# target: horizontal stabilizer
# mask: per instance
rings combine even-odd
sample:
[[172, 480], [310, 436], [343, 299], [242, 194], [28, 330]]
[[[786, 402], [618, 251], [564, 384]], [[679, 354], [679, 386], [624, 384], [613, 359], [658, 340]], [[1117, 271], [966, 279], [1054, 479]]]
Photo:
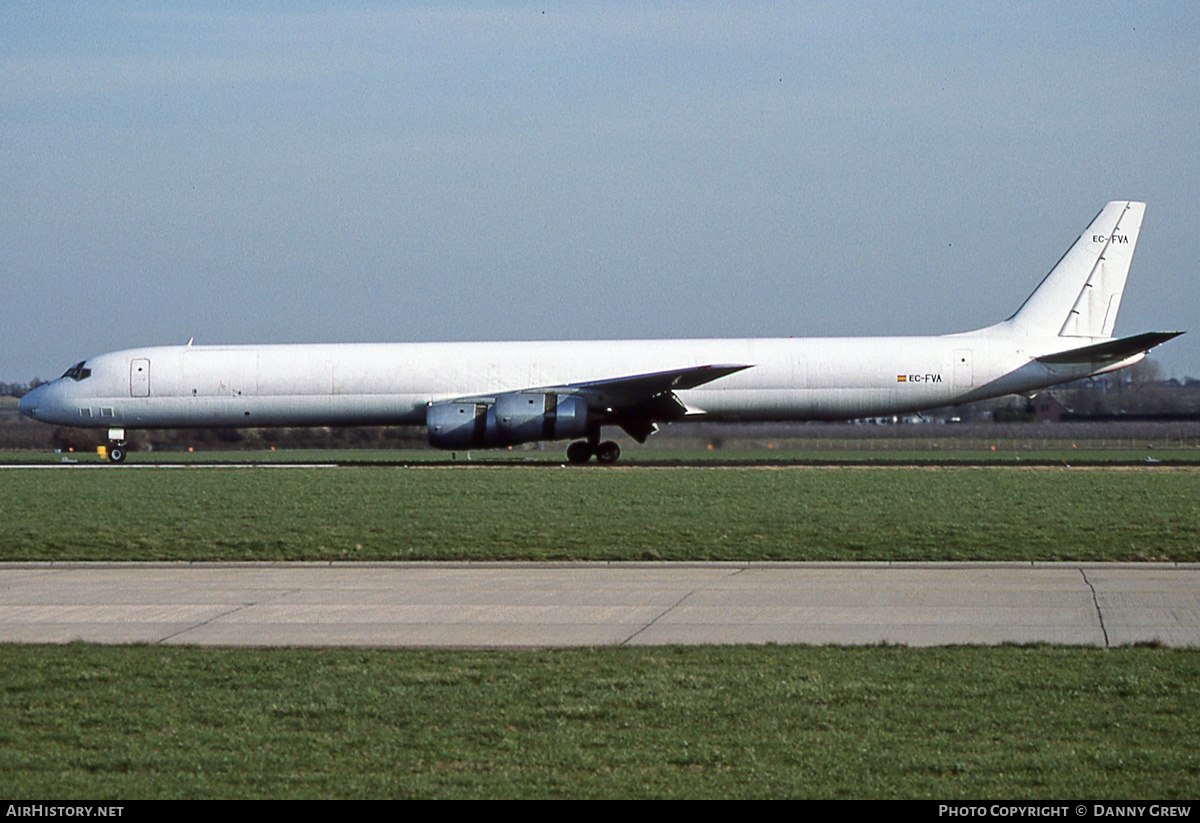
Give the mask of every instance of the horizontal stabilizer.
[[1042, 356], [1035, 359], [1046, 364], [1072, 364], [1118, 362], [1138, 354], [1144, 353], [1157, 346], [1184, 333], [1182, 332], [1150, 332]]

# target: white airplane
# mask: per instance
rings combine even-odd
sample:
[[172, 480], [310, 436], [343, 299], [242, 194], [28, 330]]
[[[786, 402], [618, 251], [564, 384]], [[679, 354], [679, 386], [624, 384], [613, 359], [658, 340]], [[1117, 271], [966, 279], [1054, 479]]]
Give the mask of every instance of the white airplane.
[[18, 403], [22, 414], [55, 425], [107, 428], [112, 462], [125, 459], [125, 430], [143, 428], [313, 426], [424, 424], [433, 447], [459, 450], [578, 438], [567, 447], [568, 461], [611, 463], [620, 457], [617, 443], [600, 439], [603, 426], [617, 426], [641, 443], [662, 424], [680, 420], [745, 421], [835, 420], [890, 415], [1020, 393], [1132, 366], [1149, 350], [1183, 332], [1155, 332], [1114, 339], [1113, 329], [1145, 208], [1139, 201], [1108, 202], [1015, 314], [1002, 322], [977, 331], [937, 336], [899, 337], [425, 343], [150, 347], [105, 354], [74, 364], [62, 377], [28, 392]]

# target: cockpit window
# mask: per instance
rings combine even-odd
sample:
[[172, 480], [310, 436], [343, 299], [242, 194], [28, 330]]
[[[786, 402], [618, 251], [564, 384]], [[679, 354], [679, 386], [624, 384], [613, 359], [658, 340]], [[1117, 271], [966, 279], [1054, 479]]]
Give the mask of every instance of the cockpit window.
[[64, 378], [70, 378], [76, 381], [81, 381], [91, 376], [91, 369], [85, 367], [85, 361], [81, 361], [68, 369], [62, 376]]

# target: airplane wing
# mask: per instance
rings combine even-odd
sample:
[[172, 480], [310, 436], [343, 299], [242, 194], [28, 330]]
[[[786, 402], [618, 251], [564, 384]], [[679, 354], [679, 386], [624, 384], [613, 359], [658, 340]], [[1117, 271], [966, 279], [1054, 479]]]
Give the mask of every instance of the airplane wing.
[[1100, 343], [1037, 357], [1036, 360], [1049, 364], [1116, 363], [1147, 351], [1184, 333], [1182, 332], [1150, 332], [1129, 337], [1110, 340]]
[[[751, 367], [745, 364], [729, 365], [710, 364], [673, 370], [589, 381], [536, 387], [505, 394], [575, 395], [585, 399], [590, 419], [593, 415], [607, 425], [617, 425], [640, 443], [657, 430], [657, 422], [679, 420], [692, 411], [673, 393], [677, 390], [691, 389]], [[497, 395], [458, 398], [452, 403], [497, 403]]]
[[691, 389], [728, 375], [752, 367], [748, 365], [706, 365], [675, 370], [569, 384], [548, 388], [558, 392], [583, 394], [599, 403], [606, 398], [621, 402], [643, 399], [675, 390]]
[[681, 419], [691, 411], [674, 393], [675, 390], [691, 389], [748, 368], [751, 365], [705, 365], [696, 367], [571, 384], [551, 388], [562, 393], [582, 395], [587, 401], [589, 408], [600, 413], [640, 443], [644, 442], [657, 428], [657, 422]]

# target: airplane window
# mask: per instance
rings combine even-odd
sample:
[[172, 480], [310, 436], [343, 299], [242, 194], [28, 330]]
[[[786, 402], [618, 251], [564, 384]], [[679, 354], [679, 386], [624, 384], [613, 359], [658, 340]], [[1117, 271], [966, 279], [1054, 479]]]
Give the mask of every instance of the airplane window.
[[76, 381], [81, 381], [91, 376], [91, 370], [85, 367], [85, 361], [80, 361], [68, 369], [61, 377], [67, 378], [68, 377]]

